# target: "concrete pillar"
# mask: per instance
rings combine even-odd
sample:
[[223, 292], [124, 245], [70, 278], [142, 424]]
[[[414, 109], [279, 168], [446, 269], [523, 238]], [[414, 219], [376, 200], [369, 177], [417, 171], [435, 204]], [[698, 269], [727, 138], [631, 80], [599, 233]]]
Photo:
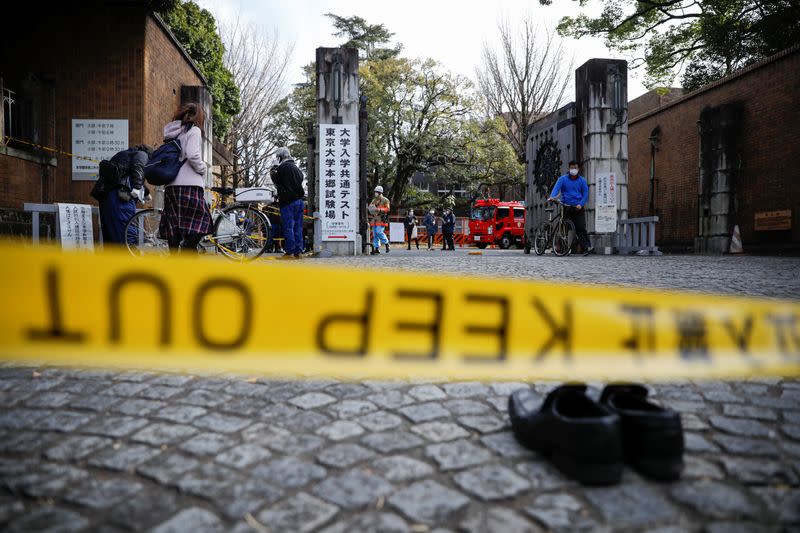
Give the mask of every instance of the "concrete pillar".
[[[316, 74], [317, 132], [319, 124], [348, 124], [357, 125], [359, 121], [359, 86], [358, 69], [359, 65], [358, 50], [354, 48], [327, 48], [321, 47], [316, 49]], [[315, 220], [315, 242], [319, 242], [322, 252], [337, 255], [353, 255], [362, 253], [356, 241], [317, 241], [320, 225], [319, 220]], [[341, 102], [337, 110], [334, 99], [334, 65], [337, 60], [341, 65]], [[316, 165], [315, 184], [309, 195], [315, 195], [310, 204], [319, 206], [320, 190], [320, 167]], [[358, 180], [356, 198], [360, 198], [360, 191], [365, 184]], [[359, 214], [367, 206], [357, 205], [356, 221]], [[314, 158], [319, 158], [320, 143], [317, 142]], [[314, 216], [319, 217], [319, 207]]]
[[616, 245], [616, 233], [591, 234], [595, 231], [596, 179], [597, 173], [612, 173], [616, 176], [617, 196], [617, 220], [627, 218], [628, 208], [627, 183], [628, 179], [627, 62], [623, 60], [601, 59], [591, 59], [576, 69], [576, 112], [578, 120], [578, 154], [582, 171], [588, 182], [590, 194], [586, 214], [587, 230], [594, 246], [601, 252]]

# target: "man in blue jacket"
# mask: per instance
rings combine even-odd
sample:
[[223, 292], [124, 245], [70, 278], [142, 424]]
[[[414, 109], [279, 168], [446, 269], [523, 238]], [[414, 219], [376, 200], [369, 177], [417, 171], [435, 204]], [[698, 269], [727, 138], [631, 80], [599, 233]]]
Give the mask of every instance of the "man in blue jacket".
[[558, 178], [548, 201], [552, 201], [561, 193], [561, 200], [564, 205], [564, 216], [573, 222], [579, 242], [584, 251], [584, 256], [594, 253], [594, 249], [591, 245], [586, 231], [585, 208], [589, 198], [589, 191], [586, 179], [579, 175], [579, 165], [577, 161], [569, 161], [569, 173]]

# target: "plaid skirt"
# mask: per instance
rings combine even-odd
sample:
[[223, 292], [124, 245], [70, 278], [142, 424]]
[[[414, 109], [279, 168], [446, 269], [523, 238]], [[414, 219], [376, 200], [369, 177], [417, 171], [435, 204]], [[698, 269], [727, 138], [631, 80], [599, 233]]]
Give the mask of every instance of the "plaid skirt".
[[164, 208], [159, 227], [160, 237], [171, 242], [179, 242], [191, 235], [205, 235], [212, 232], [212, 219], [204, 197], [204, 188], [196, 186], [167, 186], [165, 190]]

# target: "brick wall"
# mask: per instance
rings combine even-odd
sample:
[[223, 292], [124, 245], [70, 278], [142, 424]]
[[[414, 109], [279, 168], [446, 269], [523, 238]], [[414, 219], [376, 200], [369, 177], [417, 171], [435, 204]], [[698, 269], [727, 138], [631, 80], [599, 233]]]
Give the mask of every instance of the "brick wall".
[[[658, 126], [661, 130], [659, 148], [656, 154], [656, 214], [661, 216], [656, 238], [659, 245], [691, 247], [698, 228], [699, 162], [699, 135], [696, 124], [703, 108], [736, 101], [744, 103], [742, 159], [737, 198], [738, 208], [734, 223], [739, 223], [744, 246], [800, 245], [800, 166], [798, 162], [800, 142], [800, 109], [797, 105], [797, 88], [800, 84], [800, 46], [730, 78], [710, 85], [648, 114], [631, 118], [629, 125], [629, 217], [649, 216], [651, 151], [649, 138], [652, 130]], [[785, 232], [755, 232], [754, 227], [754, 212], [793, 209], [792, 230]]]

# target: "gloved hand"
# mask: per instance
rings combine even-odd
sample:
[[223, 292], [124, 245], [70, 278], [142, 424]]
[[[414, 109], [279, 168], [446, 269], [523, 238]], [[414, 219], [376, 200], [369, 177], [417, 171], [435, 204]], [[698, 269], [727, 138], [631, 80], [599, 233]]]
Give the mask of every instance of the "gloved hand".
[[142, 202], [144, 201], [145, 193], [143, 188], [139, 189], [132, 189], [130, 193], [132, 197], [137, 199], [138, 201]]

